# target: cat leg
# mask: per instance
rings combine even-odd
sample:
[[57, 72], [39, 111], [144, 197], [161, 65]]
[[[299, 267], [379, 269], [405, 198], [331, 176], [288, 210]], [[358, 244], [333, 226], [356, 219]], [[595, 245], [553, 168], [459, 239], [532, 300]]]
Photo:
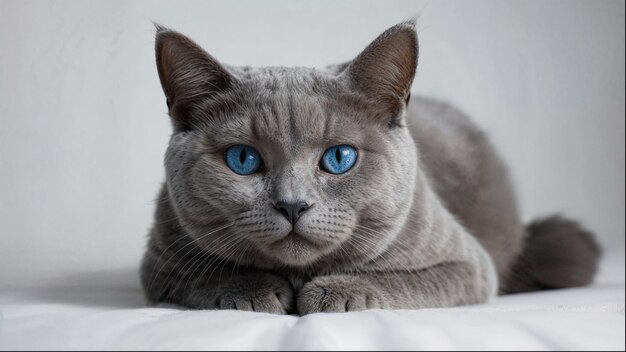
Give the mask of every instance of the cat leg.
[[[240, 268], [227, 264], [218, 264], [205, 267], [201, 270], [182, 270], [171, 267], [164, 270], [154, 270], [144, 262], [144, 285], [147, 298], [151, 303], [166, 303], [179, 305], [194, 309], [230, 309], [263, 312], [277, 314], [285, 314], [291, 310], [295, 296], [291, 284], [287, 279], [269, 272], [247, 268]], [[151, 275], [147, 273], [156, 273]]]
[[342, 274], [316, 277], [305, 285], [298, 294], [297, 303], [298, 312], [302, 315], [320, 312], [337, 312], [356, 311], [368, 309], [414, 309], [456, 306], [483, 303], [495, 294], [494, 277], [496, 273], [488, 273], [469, 263], [450, 262], [415, 271], [404, 271], [381, 273]]
[[229, 276], [220, 280], [200, 281], [182, 297], [185, 306], [198, 309], [229, 309], [281, 314], [287, 314], [291, 309], [294, 295], [292, 287], [288, 280], [268, 272], [253, 271]]

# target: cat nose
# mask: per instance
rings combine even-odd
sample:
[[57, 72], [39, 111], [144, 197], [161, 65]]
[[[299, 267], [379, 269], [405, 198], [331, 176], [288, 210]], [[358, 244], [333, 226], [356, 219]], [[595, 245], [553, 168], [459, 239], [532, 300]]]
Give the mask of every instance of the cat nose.
[[300, 200], [292, 202], [280, 201], [273, 205], [275, 209], [276, 209], [294, 226], [299, 219], [302, 214], [310, 208], [307, 202]]

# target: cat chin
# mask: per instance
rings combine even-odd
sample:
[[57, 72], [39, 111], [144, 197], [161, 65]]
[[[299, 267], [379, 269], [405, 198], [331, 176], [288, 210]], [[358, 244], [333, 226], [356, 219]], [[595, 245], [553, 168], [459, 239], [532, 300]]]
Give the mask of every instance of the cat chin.
[[333, 246], [329, 243], [321, 243], [315, 242], [302, 235], [292, 233], [279, 240], [267, 246], [264, 251], [275, 260], [284, 265], [295, 267], [301, 267], [309, 265], [323, 255], [331, 251]]

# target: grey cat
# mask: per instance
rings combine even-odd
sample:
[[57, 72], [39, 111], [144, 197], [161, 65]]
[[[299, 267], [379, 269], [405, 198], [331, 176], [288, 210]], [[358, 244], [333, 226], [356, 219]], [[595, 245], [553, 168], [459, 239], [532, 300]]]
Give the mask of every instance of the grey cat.
[[403, 22], [385, 31], [352, 61], [322, 69], [272, 67], [264, 68], [224, 66], [185, 36], [157, 25], [156, 62], [174, 130], [165, 157], [166, 180], [159, 195], [156, 217], [140, 272], [146, 296], [150, 303], [166, 302], [197, 309], [233, 309], [275, 313], [346, 312], [373, 308], [408, 309], [456, 306], [486, 302], [497, 294], [587, 285], [593, 278], [601, 251], [592, 236], [575, 222], [555, 215], [525, 226], [520, 222], [507, 170], [483, 132], [462, 113], [448, 105], [423, 98], [409, 98], [418, 58], [418, 42], [413, 22]]

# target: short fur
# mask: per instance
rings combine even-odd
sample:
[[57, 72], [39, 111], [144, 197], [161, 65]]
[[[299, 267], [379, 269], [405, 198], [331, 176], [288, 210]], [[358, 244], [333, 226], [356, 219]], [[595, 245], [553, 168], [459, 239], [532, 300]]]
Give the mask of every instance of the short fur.
[[[198, 309], [235, 309], [277, 313], [342, 312], [372, 308], [413, 309], [483, 303], [500, 291], [509, 292], [586, 285], [592, 280], [600, 252], [591, 235], [574, 222], [555, 217], [524, 227], [520, 222], [506, 168], [482, 131], [463, 114], [446, 104], [422, 98], [409, 99], [418, 59], [418, 44], [413, 22], [405, 22], [388, 29], [351, 62], [320, 69], [272, 67], [264, 68], [224, 66], [185, 36], [158, 26], [156, 45], [157, 66], [173, 125], [173, 132], [165, 158], [166, 180], [162, 188], [141, 272], [147, 299], [153, 303], [165, 302]], [[223, 154], [227, 147], [237, 144], [250, 145], [260, 152], [265, 165], [257, 174], [238, 176], [225, 165]], [[343, 175], [331, 175], [318, 167], [325, 148], [341, 144], [353, 145], [358, 151], [357, 165]], [[277, 202], [302, 200], [313, 206], [293, 225], [272, 206]]]

